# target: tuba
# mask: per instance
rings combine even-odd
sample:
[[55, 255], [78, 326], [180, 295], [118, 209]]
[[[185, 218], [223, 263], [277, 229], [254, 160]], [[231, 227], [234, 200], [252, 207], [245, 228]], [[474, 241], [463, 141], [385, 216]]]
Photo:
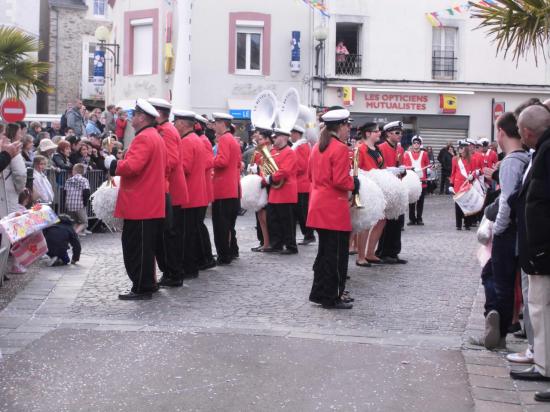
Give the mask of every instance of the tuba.
[[[262, 157], [262, 163], [260, 167], [264, 176], [270, 176], [279, 170], [277, 165], [270, 152], [266, 146], [262, 146], [260, 149], [256, 149]], [[277, 183], [272, 183], [272, 187], [276, 189], [281, 188], [286, 181], [282, 180]]]

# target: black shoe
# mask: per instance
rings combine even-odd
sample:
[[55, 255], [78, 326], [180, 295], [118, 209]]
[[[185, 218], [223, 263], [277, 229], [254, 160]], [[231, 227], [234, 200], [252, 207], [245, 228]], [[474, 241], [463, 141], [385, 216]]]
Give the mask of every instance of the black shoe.
[[342, 296], [341, 299], [342, 302], [346, 303], [350, 303], [354, 302], [354, 298], [349, 297], [345, 296]]
[[521, 325], [518, 321], [517, 323], [511, 324], [508, 328], [508, 333], [515, 333], [522, 330]]
[[343, 300], [339, 299], [334, 302], [335, 303], [327, 304], [323, 304], [322, 307], [326, 309], [351, 309], [353, 308], [353, 304], [348, 302], [344, 302]]
[[279, 254], [283, 255], [287, 255], [298, 254], [298, 250], [296, 249], [285, 249], [279, 252], [281, 253]]
[[152, 292], [144, 292], [136, 293], [131, 291], [123, 294], [119, 294], [118, 297], [121, 300], [151, 300], [152, 298]]
[[462, 229], [462, 227], [456, 227], [456, 230], [461, 231]]
[[302, 245], [307, 245], [316, 241], [315, 237], [311, 237], [313, 238], [305, 238], [299, 243], [297, 244]]
[[424, 225], [423, 220], [421, 219], [417, 219], [417, 220], [416, 224], [422, 226]]
[[396, 257], [395, 259], [395, 263], [398, 264], [407, 264], [408, 262], [407, 260], [399, 258], [400, 257]]
[[269, 253], [279, 253], [284, 249], [278, 248], [269, 247], [267, 248], [262, 249], [262, 252]]
[[163, 276], [159, 282], [158, 285], [161, 287], [180, 287], [183, 285], [183, 281], [184, 280], [175, 278], [164, 276]]
[[368, 261], [364, 263], [361, 263], [357, 261], [355, 262], [356, 266], [365, 267], [371, 267], [372, 265]]
[[263, 247], [263, 245], [259, 245], [259, 246], [251, 248], [251, 251], [256, 252], [261, 252]]
[[534, 399], [539, 402], [550, 402], [550, 391], [542, 391], [540, 392], [536, 392], [534, 396]]
[[216, 264], [219, 266], [227, 265], [231, 264], [231, 260], [229, 259], [223, 259], [218, 257], [216, 260]]
[[409, 226], [415, 225], [418, 223], [415, 221], [410, 221], [406, 224]]
[[527, 369], [515, 371], [513, 369], [510, 373], [510, 377], [513, 379], [531, 381], [550, 381], [550, 377], [545, 376], [540, 373], [536, 370], [535, 365]]
[[471, 227], [470, 226], [466, 226], [465, 229], [466, 231], [470, 231], [471, 229]]
[[216, 262], [214, 259], [210, 260], [210, 261], [203, 264], [199, 266], [199, 270], [205, 270], [216, 267]]
[[370, 264], [382, 264], [387, 263], [382, 259], [378, 259], [374, 260], [370, 259], [366, 259], [366, 261]]
[[198, 278], [199, 274], [198, 270], [197, 272], [188, 273], [184, 273], [182, 277], [184, 279], [191, 279]]
[[231, 259], [238, 259], [239, 257], [239, 252], [237, 252], [231, 255]]

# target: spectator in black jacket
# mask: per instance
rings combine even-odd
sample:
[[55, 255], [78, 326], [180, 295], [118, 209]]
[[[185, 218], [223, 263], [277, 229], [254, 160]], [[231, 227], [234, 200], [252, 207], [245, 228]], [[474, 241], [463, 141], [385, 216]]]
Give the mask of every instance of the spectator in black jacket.
[[454, 155], [454, 150], [452, 142], [448, 142], [446, 146], [441, 149], [438, 155], [438, 160], [441, 165], [441, 175], [440, 190], [440, 194], [449, 194], [449, 177], [451, 176], [452, 166], [452, 159]]
[[[43, 230], [48, 248], [47, 255], [50, 259], [47, 266], [58, 266], [67, 265], [70, 261], [73, 265], [79, 261], [81, 252], [81, 245], [77, 235], [73, 227], [73, 222], [69, 216], [61, 214], [63, 215], [59, 215], [60, 222]], [[72, 258], [70, 259], [68, 255], [69, 245], [72, 249]]]
[[72, 165], [69, 159], [71, 152], [71, 146], [69, 142], [65, 141], [60, 141], [57, 147], [57, 151], [53, 154], [52, 159], [53, 166], [61, 171], [64, 170], [68, 171], [72, 169]]

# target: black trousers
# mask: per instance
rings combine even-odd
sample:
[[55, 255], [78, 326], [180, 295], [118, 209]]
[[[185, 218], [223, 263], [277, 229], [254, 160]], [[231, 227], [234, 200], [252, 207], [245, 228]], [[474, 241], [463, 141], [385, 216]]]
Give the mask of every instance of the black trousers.
[[505, 337], [512, 322], [514, 306], [514, 299], [515, 283], [518, 267], [518, 259], [516, 256], [516, 231], [509, 227], [503, 234], [493, 236], [491, 255], [493, 282], [496, 300], [496, 309], [500, 316], [500, 331], [501, 337]]
[[490, 258], [482, 269], [481, 275], [482, 283], [484, 287], [485, 299], [484, 310], [484, 318], [492, 310], [497, 310], [497, 301], [494, 283], [494, 279], [492, 265], [492, 261]]
[[[265, 245], [264, 244], [264, 239], [258, 215], [258, 212], [255, 213], [256, 223], [256, 232], [257, 238], [261, 246]], [[263, 210], [266, 208], [262, 209]]]
[[464, 226], [467, 228], [471, 227], [474, 221], [476, 215], [472, 216], [465, 216], [461, 208], [455, 202], [455, 211], [456, 227], [458, 228], [462, 228], [462, 222], [464, 219]]
[[447, 193], [449, 188], [449, 184], [450, 184], [449, 180], [451, 173], [447, 171], [442, 171], [441, 173], [440, 188], [439, 192], [440, 194]]
[[156, 244], [155, 251], [155, 255], [159, 268], [165, 277], [170, 278], [180, 278], [183, 270], [183, 254], [182, 256], [184, 231], [183, 220], [183, 214], [180, 206], [171, 206], [170, 219], [165, 219], [162, 229], [160, 241]]
[[235, 225], [240, 206], [239, 199], [234, 198], [232, 199], [225, 199], [215, 200], [212, 204], [212, 213], [214, 240], [219, 260], [227, 263], [231, 261], [234, 255], [236, 249], [238, 254], [238, 249], [235, 232]]
[[184, 233], [183, 240], [183, 272], [185, 276], [194, 275], [198, 274], [198, 251], [200, 247], [200, 236], [199, 238], [201, 208], [197, 207], [197, 208], [182, 208]]
[[294, 208], [295, 221], [297, 221], [300, 227], [301, 232], [304, 237], [304, 240], [311, 239], [315, 238], [313, 229], [306, 227], [309, 203], [309, 193], [298, 193], [298, 202]]
[[267, 208], [267, 220], [270, 239], [270, 247], [277, 249], [282, 249], [284, 245], [288, 249], [293, 250], [297, 250], [296, 239], [296, 225], [293, 211], [295, 204], [291, 203], [282, 203], [280, 204], [268, 203]]
[[378, 246], [376, 251], [376, 255], [381, 258], [386, 257], [397, 257], [401, 250], [401, 235], [402, 219], [403, 215], [397, 219], [393, 220], [387, 220], [381, 237], [379, 241]]
[[422, 221], [423, 210], [424, 206], [424, 201], [425, 195], [427, 191], [427, 188], [422, 188], [421, 196], [417, 202], [409, 204], [409, 220], [412, 222]]
[[207, 210], [207, 206], [203, 206], [205, 207], [200, 207], [199, 218], [199, 247], [197, 251], [197, 259], [199, 266], [213, 261], [212, 248], [209, 231], [205, 223], [205, 219]]
[[159, 219], [135, 220], [124, 220], [123, 225], [123, 231], [121, 239], [124, 264], [129, 277], [132, 282], [132, 291], [136, 293], [147, 292], [155, 290], [155, 246], [162, 240], [163, 218]]
[[340, 298], [345, 288], [348, 267], [349, 249], [349, 232], [318, 229], [318, 252], [313, 265], [314, 278], [309, 298], [310, 301], [320, 304], [326, 304], [330, 305]]

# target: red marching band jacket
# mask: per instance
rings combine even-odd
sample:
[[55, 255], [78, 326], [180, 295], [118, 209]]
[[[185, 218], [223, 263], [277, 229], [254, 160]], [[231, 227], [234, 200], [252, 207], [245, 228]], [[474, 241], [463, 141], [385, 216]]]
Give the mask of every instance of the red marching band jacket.
[[296, 154], [296, 167], [297, 189], [297, 193], [310, 193], [311, 183], [309, 180], [307, 172], [308, 168], [309, 158], [311, 151], [309, 144], [306, 139], [299, 139], [292, 147]]
[[[455, 156], [452, 160], [452, 169], [450, 179], [450, 185], [454, 188], [455, 192], [458, 192], [465, 181], [467, 177], [463, 175], [459, 166], [458, 161], [459, 157]], [[478, 162], [472, 156], [469, 162], [465, 159], [462, 159], [465, 171], [467, 175], [475, 173], [479, 168]]]
[[484, 153], [479, 153], [482, 155], [483, 167], [494, 168], [496, 164], [498, 161], [498, 157], [497, 153], [493, 150], [492, 149], [488, 149], [488, 151]]
[[422, 169], [418, 174], [422, 182], [422, 187], [427, 187], [427, 169], [429, 165], [429, 160], [427, 152], [420, 150], [419, 152], [409, 151], [405, 152], [403, 158], [402, 165], [408, 167], [414, 167], [415, 171], [418, 169]]
[[181, 156], [183, 168], [187, 183], [188, 190], [190, 194], [188, 201], [183, 204], [183, 208], [193, 208], [207, 206], [209, 202], [205, 179], [205, 171], [207, 168], [207, 154], [204, 144], [198, 136], [193, 132], [182, 137], [181, 142]]
[[213, 161], [214, 170], [213, 185], [214, 200], [240, 198], [240, 178], [241, 160], [242, 156], [239, 144], [231, 133], [227, 132], [218, 138], [217, 153]]
[[165, 181], [167, 150], [162, 138], [155, 127], [151, 126], [143, 129], [136, 135], [124, 158], [117, 162], [115, 174], [121, 177], [119, 191], [115, 209], [115, 217], [130, 220], [140, 220], [161, 218], [165, 217], [165, 185], [158, 183]]
[[366, 143], [360, 143], [358, 147], [359, 152], [358, 167], [363, 170], [368, 171], [372, 169], [380, 169], [385, 166], [380, 167], [379, 163], [383, 165], [384, 160], [382, 156], [378, 159], [373, 158], [369, 153], [369, 149]]
[[395, 147], [391, 146], [387, 141], [378, 146], [379, 150], [383, 156], [385, 167], [396, 167], [401, 165], [404, 150], [399, 144]]
[[212, 181], [213, 169], [213, 162], [214, 156], [211, 143], [206, 135], [202, 134], [199, 138], [200, 138], [204, 145], [206, 150], [206, 162], [205, 177], [205, 181], [208, 199], [209, 203], [213, 201], [213, 185]]
[[174, 125], [168, 122], [164, 122], [164, 123], [157, 125], [157, 129], [165, 144], [167, 152], [167, 169], [166, 174], [168, 181], [168, 191], [170, 194], [172, 205], [177, 206], [181, 206], [188, 201], [188, 189], [181, 161], [180, 144], [180, 139], [179, 134]]
[[271, 176], [272, 182], [277, 183], [284, 179], [284, 183], [280, 188], [276, 188], [272, 185], [269, 191], [268, 203], [276, 204], [287, 203], [297, 203], [298, 199], [297, 182], [296, 177], [297, 155], [289, 146], [286, 146], [282, 149], [280, 149], [273, 147], [271, 151], [272, 156], [277, 165], [279, 170]]
[[307, 226], [311, 228], [350, 232], [352, 230], [349, 203], [349, 191], [354, 190], [354, 180], [350, 175], [349, 152], [347, 146], [335, 138], [333, 138], [324, 152], [320, 153], [318, 143], [313, 147], [309, 162], [308, 175], [312, 183], [307, 221]]

